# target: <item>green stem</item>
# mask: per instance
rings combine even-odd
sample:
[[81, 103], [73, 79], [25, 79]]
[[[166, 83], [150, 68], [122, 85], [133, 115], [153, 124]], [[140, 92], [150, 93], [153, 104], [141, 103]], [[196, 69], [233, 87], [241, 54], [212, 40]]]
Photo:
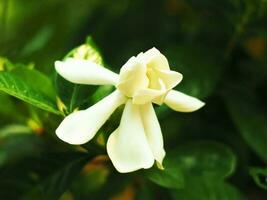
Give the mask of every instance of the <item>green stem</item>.
[[70, 105], [70, 112], [73, 112], [74, 108], [77, 98], [79, 89], [79, 85], [75, 85], [73, 91], [71, 98]]

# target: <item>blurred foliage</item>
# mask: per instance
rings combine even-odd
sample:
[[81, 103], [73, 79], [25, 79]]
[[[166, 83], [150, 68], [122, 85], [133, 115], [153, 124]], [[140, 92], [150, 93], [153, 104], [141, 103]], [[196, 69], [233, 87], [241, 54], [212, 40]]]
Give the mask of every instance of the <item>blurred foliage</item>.
[[[74, 1], [54, 0], [39, 1], [33, 0], [0, 0], [0, 166], [0, 199], [9, 200], [25, 199], [66, 200], [104, 199], [121, 200], [177, 199], [186, 200], [238, 200], [242, 199], [261, 200], [267, 199], [267, 174], [266, 170], [267, 158], [267, 94], [267, 0], [133, 0], [78, 0]], [[116, 72], [132, 56], [154, 46], [161, 50], [169, 60], [171, 67], [184, 75], [184, 79], [176, 89], [204, 100], [207, 105], [200, 111], [188, 114], [174, 112], [164, 106], [156, 109], [162, 127], [167, 155], [164, 164], [165, 170], [159, 170], [156, 166], [148, 170], [141, 170], [128, 174], [120, 174], [114, 170], [106, 154], [104, 146], [107, 137], [117, 126], [121, 112], [120, 108], [100, 131], [96, 139], [83, 146], [73, 146], [65, 144], [55, 137], [54, 131], [64, 116], [74, 110], [88, 107], [111, 92], [114, 88], [105, 86], [99, 87], [74, 85], [57, 76], [54, 70], [54, 61], [70, 57], [82, 57], [100, 63]]]

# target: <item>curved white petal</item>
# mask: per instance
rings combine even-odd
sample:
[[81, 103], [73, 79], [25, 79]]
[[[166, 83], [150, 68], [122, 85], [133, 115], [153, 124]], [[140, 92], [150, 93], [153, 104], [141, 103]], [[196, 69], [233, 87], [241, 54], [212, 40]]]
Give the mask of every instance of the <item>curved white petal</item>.
[[164, 103], [168, 105], [171, 108], [176, 111], [183, 112], [191, 112], [195, 111], [199, 109], [205, 105], [205, 103], [196, 98], [190, 96], [180, 92], [173, 90], [171, 90], [167, 95], [165, 98]]
[[159, 90], [147, 88], [148, 89], [143, 89], [138, 91], [133, 97], [133, 103], [136, 104], [140, 104], [138, 105], [145, 104], [152, 101], [157, 98], [159, 98], [165, 94], [166, 92], [166, 90]]
[[56, 61], [55, 64], [55, 68], [58, 74], [59, 74], [64, 78], [69, 81], [73, 83], [80, 84], [101, 85], [111, 84], [114, 85], [117, 83], [119, 75], [99, 65], [88, 60], [83, 60], [70, 58], [64, 61]]
[[162, 167], [162, 162], [164, 158], [166, 153], [165, 152], [163, 144], [163, 139], [160, 125], [157, 118], [156, 114], [153, 107], [152, 103], [150, 103], [140, 106], [141, 108], [141, 114], [144, 127], [147, 138], [149, 144], [155, 159]]
[[138, 58], [143, 62], [147, 64], [148, 67], [160, 69], [164, 69], [169, 70], [169, 66], [167, 58], [162, 54], [161, 53], [159, 50], [154, 47], [143, 53], [141, 53], [136, 57]]
[[93, 138], [97, 132], [110, 116], [115, 110], [119, 106], [124, 103], [125, 103], [126, 99], [117, 91], [115, 91], [94, 105], [85, 110], [75, 112], [67, 116], [62, 122], [59, 126], [56, 131], [56, 135], [62, 140], [68, 143], [73, 144], [83, 144], [87, 142]]
[[173, 88], [181, 82], [183, 78], [183, 75], [180, 73], [175, 71], [167, 70], [161, 70], [160, 69], [156, 70], [156, 71], [159, 77], [163, 81], [165, 85], [167, 90], [169, 90]]
[[107, 151], [110, 158], [114, 166], [119, 172], [124, 173], [131, 172], [143, 168], [147, 169], [151, 167], [154, 162], [154, 158], [147, 140], [140, 113], [139, 106], [132, 104], [131, 100], [128, 100], [124, 109], [121, 121], [119, 128], [112, 133], [109, 138], [107, 144]]
[[136, 57], [131, 57], [121, 69], [120, 72], [120, 78], [117, 87], [123, 94], [129, 97], [132, 97], [136, 92], [137, 91], [148, 86], [148, 79], [146, 75], [146, 66], [142, 63], [137, 60]]

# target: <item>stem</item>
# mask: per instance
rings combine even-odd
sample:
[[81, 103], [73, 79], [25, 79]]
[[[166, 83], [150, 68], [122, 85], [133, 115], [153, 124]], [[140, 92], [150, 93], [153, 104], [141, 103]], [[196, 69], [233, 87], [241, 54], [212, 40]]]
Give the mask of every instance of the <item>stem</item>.
[[79, 85], [75, 85], [73, 91], [71, 98], [70, 105], [70, 112], [72, 112], [74, 108], [77, 98], [79, 89]]

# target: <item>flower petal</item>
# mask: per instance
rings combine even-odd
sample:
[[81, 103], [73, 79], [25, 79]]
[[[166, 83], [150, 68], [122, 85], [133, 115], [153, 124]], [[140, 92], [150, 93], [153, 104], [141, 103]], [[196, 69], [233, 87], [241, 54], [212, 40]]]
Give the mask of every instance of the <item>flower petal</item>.
[[132, 104], [131, 100], [128, 101], [123, 112], [121, 122], [119, 128], [114, 131], [110, 136], [107, 143], [107, 151], [110, 158], [114, 166], [119, 172], [124, 173], [131, 172], [143, 168], [147, 169], [151, 167], [154, 162], [154, 158], [147, 140], [144, 128], [142, 122], [140, 114], [139, 106]]
[[141, 114], [144, 127], [147, 139], [155, 159], [162, 167], [162, 162], [166, 154], [163, 145], [163, 139], [160, 125], [158, 121], [157, 117], [152, 104], [150, 103], [146, 104], [141, 106]]
[[125, 103], [126, 99], [117, 91], [115, 91], [94, 105], [89, 108], [85, 110], [75, 112], [66, 117], [59, 126], [56, 131], [56, 135], [62, 140], [68, 143], [73, 144], [83, 144], [87, 142], [93, 138], [97, 132], [110, 116], [115, 110], [119, 106], [124, 103]]
[[136, 58], [137, 57], [131, 57], [121, 69], [120, 72], [120, 79], [118, 84], [117, 87], [123, 94], [129, 97], [132, 97], [136, 92], [137, 91], [148, 86], [148, 79], [146, 75], [146, 66], [142, 63], [139, 62]]
[[205, 103], [196, 98], [190, 96], [180, 92], [173, 90], [171, 90], [167, 95], [164, 101], [164, 103], [168, 105], [171, 108], [176, 111], [183, 112], [191, 112], [195, 111], [199, 109], [205, 105]]
[[148, 103], [157, 98], [159, 98], [166, 93], [166, 90], [159, 90], [147, 88], [148, 89], [143, 89], [138, 91], [133, 97], [133, 103], [135, 104], [139, 104], [139, 105]]
[[162, 70], [159, 69], [155, 70], [157, 73], [159, 78], [163, 81], [165, 85], [167, 90], [169, 90], [173, 88], [181, 82], [183, 78], [183, 75], [180, 73], [175, 71], [167, 70]]
[[56, 61], [55, 63], [55, 67], [58, 74], [59, 74], [67, 80], [73, 83], [82, 84], [99, 85], [103, 85], [110, 84], [114, 85], [117, 83], [118, 79], [118, 74], [115, 73], [99, 65], [88, 60], [83, 60], [70, 58], [64, 61]]
[[159, 50], [154, 47], [144, 53], [140, 53], [137, 57], [138, 58], [143, 62], [147, 64], [148, 67], [160, 69], [164, 69], [169, 70], [169, 66], [167, 58], [162, 54], [161, 53]]

